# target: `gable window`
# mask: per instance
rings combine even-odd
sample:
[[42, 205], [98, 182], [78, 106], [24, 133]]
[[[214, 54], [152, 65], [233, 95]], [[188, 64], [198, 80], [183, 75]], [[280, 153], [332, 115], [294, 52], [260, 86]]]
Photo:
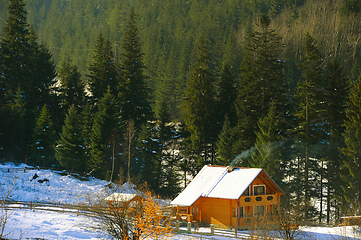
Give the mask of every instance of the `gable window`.
[[257, 185], [253, 186], [253, 195], [265, 195], [266, 193], [265, 185]]

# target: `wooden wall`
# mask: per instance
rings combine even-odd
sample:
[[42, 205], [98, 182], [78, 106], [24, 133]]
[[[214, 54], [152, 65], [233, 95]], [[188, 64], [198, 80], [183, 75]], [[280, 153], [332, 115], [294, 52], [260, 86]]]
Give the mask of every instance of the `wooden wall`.
[[[203, 223], [227, 226], [237, 226], [239, 220], [233, 215], [238, 205], [236, 200], [204, 197], [200, 197], [189, 209], [189, 213], [192, 214], [193, 207], [198, 209], [198, 219], [193, 219]], [[252, 201], [248, 203], [244, 203], [244, 196], [239, 199], [240, 203], [239, 207], [244, 207], [244, 217], [240, 217], [239, 222], [239, 226], [243, 226], [247, 225], [250, 220], [254, 218], [253, 213], [253, 207], [260, 205], [266, 206], [267, 212], [270, 213], [273, 209], [274, 205], [279, 205], [279, 198], [282, 193], [280, 192], [276, 193], [269, 188], [267, 182], [266, 182], [259, 178], [256, 178], [252, 183], [250, 189], [250, 196], [254, 196], [253, 195], [253, 185], [266, 185], [266, 195], [272, 195], [274, 198], [270, 201], [266, 200], [266, 196], [261, 202], [256, 202], [252, 197]]]

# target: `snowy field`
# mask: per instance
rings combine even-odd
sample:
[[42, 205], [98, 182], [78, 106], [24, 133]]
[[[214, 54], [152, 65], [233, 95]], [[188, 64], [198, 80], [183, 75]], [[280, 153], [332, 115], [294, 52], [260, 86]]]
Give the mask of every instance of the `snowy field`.
[[[98, 200], [110, 193], [109, 188], [105, 186], [110, 183], [105, 181], [92, 178], [86, 182], [72, 177], [47, 170], [28, 169], [21, 174], [24, 165], [16, 166], [12, 164], [8, 164], [4, 165], [0, 164], [0, 189], [2, 198], [14, 181], [15, 176], [19, 176], [9, 198], [15, 202], [11, 206], [21, 207], [26, 205], [17, 204], [16, 201], [27, 202], [32, 202], [55, 203], [66, 208], [66, 205], [76, 205], [93, 202]], [[29, 209], [21, 208], [19, 209], [12, 209], [7, 212], [8, 220], [5, 229], [6, 238], [9, 239], [75, 239], [107, 239], [100, 233], [88, 228], [96, 223], [93, 219], [81, 215], [77, 216], [77, 211], [71, 212], [57, 212], [41, 210], [35, 207], [35, 211]], [[359, 234], [351, 227], [337, 227], [333, 228], [319, 227], [305, 227], [301, 229], [302, 233], [297, 239], [316, 239], [325, 240], [348, 239], [361, 239]], [[200, 239], [200, 234], [180, 234], [172, 236], [172, 240], [183, 240]], [[202, 239], [216, 239], [221, 240], [230, 239], [229, 237], [213, 236], [205, 236], [211, 231], [207, 228], [200, 228], [199, 231], [203, 232]], [[239, 232], [239, 240], [248, 235], [249, 231]], [[50, 181], [41, 183], [37, 180], [43, 180], [47, 179]], [[36, 180], [32, 180], [35, 174], [38, 176]], [[182, 228], [184, 233], [186, 228]]]

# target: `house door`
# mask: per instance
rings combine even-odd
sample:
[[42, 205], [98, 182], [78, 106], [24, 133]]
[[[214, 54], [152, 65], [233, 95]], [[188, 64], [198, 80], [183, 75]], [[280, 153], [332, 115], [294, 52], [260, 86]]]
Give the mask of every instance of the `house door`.
[[200, 221], [200, 217], [199, 214], [200, 216], [199, 207], [201, 206], [197, 205], [194, 205], [192, 209], [193, 220], [198, 221]]

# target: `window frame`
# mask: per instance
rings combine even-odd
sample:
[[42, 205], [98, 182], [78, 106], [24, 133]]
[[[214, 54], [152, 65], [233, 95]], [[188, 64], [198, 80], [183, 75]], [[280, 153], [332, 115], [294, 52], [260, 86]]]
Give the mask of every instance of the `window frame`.
[[[266, 195], [266, 185], [264, 184], [260, 184], [262, 185], [253, 185], [253, 196], [264, 195]], [[258, 187], [264, 187], [264, 193], [262, 194], [255, 194], [255, 188], [257, 188]]]

